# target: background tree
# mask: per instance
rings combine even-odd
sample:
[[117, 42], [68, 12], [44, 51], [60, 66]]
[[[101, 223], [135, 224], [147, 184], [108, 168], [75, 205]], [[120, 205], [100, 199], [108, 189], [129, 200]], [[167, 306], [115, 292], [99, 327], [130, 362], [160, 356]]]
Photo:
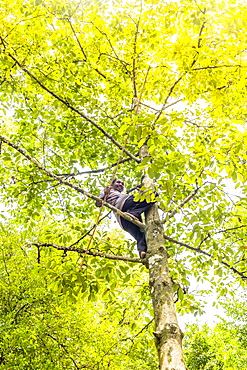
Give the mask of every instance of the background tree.
[[[100, 185], [104, 187], [110, 180], [117, 162], [122, 157], [122, 163], [117, 168], [117, 177], [123, 177], [129, 189], [145, 173], [143, 190], [145, 194], [135, 198], [152, 200], [153, 186], [158, 190], [161, 221], [156, 208], [148, 215], [146, 231], [149, 246], [150, 284], [154, 306], [155, 334], [161, 368], [184, 368], [181, 351], [181, 334], [178, 327], [172, 302], [174, 290], [178, 309], [198, 310], [189, 283], [191, 275], [199, 281], [207, 280], [222, 295], [228, 293], [237, 280], [242, 286], [246, 277], [245, 245], [246, 167], [246, 134], [244, 130], [246, 107], [242, 102], [246, 92], [245, 38], [246, 32], [246, 10], [242, 1], [185, 1], [164, 3], [159, 1], [129, 2], [84, 1], [67, 3], [47, 1], [35, 2], [5, 2], [1, 4], [3, 19], [0, 27], [1, 45], [1, 107], [4, 114], [1, 127], [1, 164], [2, 200], [15, 223], [17, 232], [25, 230], [26, 242], [38, 247], [39, 252], [48, 247], [83, 253], [139, 263], [133, 254], [130, 244], [122, 241], [112, 250], [111, 236], [106, 235], [104, 227], [97, 229], [92, 247], [87, 251], [91, 230], [99, 212], [88, 198], [95, 199]], [[99, 290], [97, 269], [105, 268], [105, 262], [83, 257], [81, 274], [68, 263], [68, 279], [61, 277], [71, 296], [86, 287], [91, 300]], [[240, 189], [236, 198], [231, 195], [226, 185], [230, 178], [231, 186]], [[115, 271], [120, 271], [120, 265], [116, 264]], [[169, 252], [169, 273], [167, 262]]]
[[246, 297], [242, 297], [242, 299], [236, 299], [225, 305], [227, 316], [218, 323], [211, 329], [207, 324], [199, 328], [196, 324], [187, 327], [184, 343], [184, 351], [187, 365], [189, 370], [211, 369], [234, 370], [243, 369], [246, 365], [247, 358], [246, 343]]

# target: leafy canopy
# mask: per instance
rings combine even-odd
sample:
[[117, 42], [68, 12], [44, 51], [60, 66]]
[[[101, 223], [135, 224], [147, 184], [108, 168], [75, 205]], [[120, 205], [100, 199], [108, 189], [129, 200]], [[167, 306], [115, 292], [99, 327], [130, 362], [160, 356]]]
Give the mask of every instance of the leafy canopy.
[[[81, 1], [27, 1], [5, 1], [1, 2], [2, 21], [0, 26], [1, 46], [1, 134], [30, 154], [48, 169], [96, 195], [110, 181], [113, 171], [112, 165], [118, 160], [127, 135], [128, 139], [123, 157], [127, 161], [117, 167], [117, 176], [125, 179], [127, 189], [140, 182], [141, 172], [145, 167], [150, 177], [154, 179], [165, 224], [165, 234], [174, 240], [166, 243], [170, 258], [170, 270], [176, 285], [180, 308], [198, 311], [193, 295], [188, 287], [191, 274], [199, 281], [207, 280], [210, 272], [215, 274], [210, 280], [212, 287], [216, 286], [220, 295], [226, 294], [237, 279], [244, 285], [246, 248], [245, 236], [246, 218], [246, 108], [243, 98], [246, 94], [246, 8], [243, 1], [154, 1]], [[75, 243], [84, 249], [88, 244], [88, 236], [78, 241], [93, 225], [99, 213], [93, 202], [50, 178], [14, 149], [2, 143], [1, 170], [1, 198], [17, 231], [23, 231], [28, 242], [54, 243], [65, 247]], [[98, 229], [93, 248], [100, 252], [112, 252], [112, 239], [106, 233], [105, 225]], [[133, 256], [133, 246], [121, 239], [114, 253]], [[137, 151], [146, 141], [149, 149], [149, 155], [141, 164]], [[90, 265], [98, 269], [105, 268], [105, 260], [88, 259]], [[237, 196], [232, 196], [228, 185], [238, 190]], [[179, 203], [183, 209], [173, 217], [169, 217], [174, 210], [179, 211]], [[182, 202], [192, 193], [190, 202]], [[150, 192], [143, 196], [150, 200]], [[65, 269], [72, 269], [69, 263]]]

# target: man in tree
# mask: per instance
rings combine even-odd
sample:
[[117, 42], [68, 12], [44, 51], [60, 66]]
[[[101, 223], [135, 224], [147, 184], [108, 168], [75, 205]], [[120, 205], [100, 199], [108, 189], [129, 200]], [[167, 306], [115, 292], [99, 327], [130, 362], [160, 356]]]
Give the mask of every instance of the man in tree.
[[[124, 184], [123, 180], [119, 179], [114, 179], [111, 184], [104, 189], [104, 192], [99, 195], [99, 198], [103, 199], [123, 212], [124, 212], [133, 218], [142, 222], [141, 214], [149, 210], [154, 203], [154, 202], [147, 203], [146, 201], [135, 201], [133, 195], [122, 193], [124, 189]], [[144, 232], [142, 232], [138, 226], [125, 219], [118, 215], [119, 214], [114, 213], [121, 227], [131, 235], [137, 242], [137, 249], [141, 258], [145, 258], [146, 254], [147, 248], [146, 240]], [[96, 201], [96, 206], [100, 207], [102, 202]]]

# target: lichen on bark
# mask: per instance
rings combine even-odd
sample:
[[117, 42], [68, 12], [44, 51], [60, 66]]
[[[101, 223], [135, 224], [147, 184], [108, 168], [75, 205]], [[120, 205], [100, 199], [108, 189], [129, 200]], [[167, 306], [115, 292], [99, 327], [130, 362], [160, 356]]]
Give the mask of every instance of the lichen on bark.
[[[146, 237], [148, 249], [147, 254], [147, 258], [149, 266], [149, 283], [154, 311], [155, 327], [154, 334], [156, 346], [158, 353], [160, 370], [186, 370], [182, 348], [182, 341], [183, 335], [178, 324], [175, 307], [173, 299], [173, 283], [169, 273], [168, 260], [168, 254], [165, 245], [163, 234], [164, 230], [159, 216], [157, 204], [154, 204], [146, 215]], [[145, 188], [154, 188], [153, 181], [145, 172], [142, 182]], [[139, 151], [141, 159], [148, 156], [148, 149], [145, 144]]]

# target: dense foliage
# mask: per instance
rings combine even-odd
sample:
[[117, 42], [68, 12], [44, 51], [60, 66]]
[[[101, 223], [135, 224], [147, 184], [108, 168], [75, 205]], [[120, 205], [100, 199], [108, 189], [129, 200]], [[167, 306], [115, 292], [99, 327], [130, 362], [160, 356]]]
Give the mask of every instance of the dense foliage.
[[[246, 158], [246, 65], [247, 9], [243, 0], [161, 1], [112, 1], [88, 0], [66, 2], [61, 0], [7, 0], [1, 2], [0, 46], [1, 144], [0, 174], [3, 229], [9, 228], [20, 236], [16, 244], [23, 252], [18, 279], [25, 285], [25, 271], [47, 279], [54, 279], [55, 288], [42, 297], [39, 292], [37, 305], [29, 301], [16, 304], [23, 288], [12, 295], [16, 308], [10, 321], [26, 312], [25, 307], [39, 311], [40, 299], [52, 304], [55, 291], [67, 296], [69, 308], [81, 295], [92, 303], [104, 295], [113, 301], [118, 295], [118, 284], [127, 289], [140, 281], [139, 299], [150, 313], [148, 292], [143, 295], [143, 285], [147, 284], [147, 271], [135, 259], [134, 245], [120, 231], [112, 230], [110, 222], [106, 217], [97, 229], [89, 251], [99, 257], [77, 255], [77, 247], [86, 250], [99, 212], [93, 201], [54, 176], [96, 195], [115, 175], [124, 179], [127, 189], [140, 184], [143, 170], [152, 178], [159, 195], [158, 201], [164, 226], [165, 244], [169, 254], [169, 266], [174, 285], [174, 298], [178, 311], [200, 311], [191, 281], [208, 281], [209, 290], [215, 289], [220, 297], [235, 290], [236, 282], [244, 287], [246, 276]], [[30, 265], [28, 258], [36, 249], [43, 267]], [[138, 151], [146, 143], [149, 153], [142, 162]], [[152, 189], [143, 189], [147, 200], [152, 199]], [[64, 259], [60, 252], [54, 249], [64, 249]], [[116, 258], [115, 262], [109, 259], [109, 255]], [[55, 341], [50, 337], [49, 341], [55, 345]], [[117, 261], [124, 256], [126, 261]]]
[[[78, 292], [76, 300], [68, 294], [67, 279], [76, 291], [76, 259], [69, 256], [63, 256], [49, 250], [43, 251], [38, 261], [38, 254], [35, 248], [24, 249], [20, 238], [16, 237], [13, 232], [1, 232], [0, 281], [0, 369], [58, 369], [80, 369], [84, 368], [95, 369], [157, 369], [156, 353], [152, 337], [152, 321], [150, 311], [150, 305], [146, 283], [139, 275], [138, 269], [134, 268], [135, 278], [139, 277], [138, 282], [132, 277], [127, 286], [123, 280], [116, 277], [115, 296], [109, 296], [105, 291], [105, 285], [100, 286], [101, 277], [97, 276], [99, 287], [98, 294], [102, 294], [101, 300], [96, 302], [88, 301], [88, 296]], [[54, 269], [60, 262], [62, 266], [60, 271]], [[65, 264], [67, 269], [62, 269]], [[142, 297], [140, 301], [140, 292]]]

